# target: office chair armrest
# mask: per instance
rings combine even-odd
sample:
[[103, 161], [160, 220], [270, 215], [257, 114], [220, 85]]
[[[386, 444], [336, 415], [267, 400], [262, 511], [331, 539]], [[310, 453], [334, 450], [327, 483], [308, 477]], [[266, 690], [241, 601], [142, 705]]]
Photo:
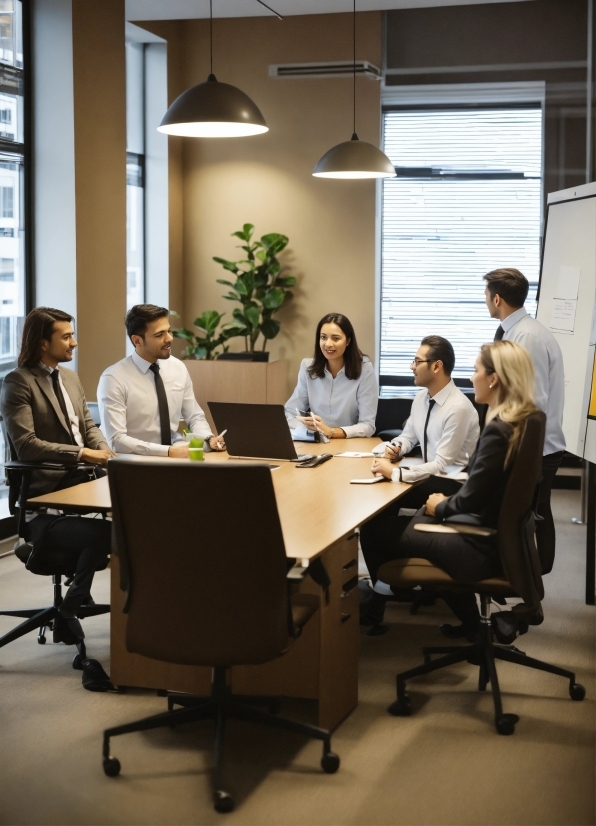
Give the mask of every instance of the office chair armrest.
[[83, 463], [78, 463], [74, 466], [69, 464], [46, 462], [12, 460], [4, 463], [4, 467], [8, 470], [30, 471], [39, 470], [70, 470], [76, 467], [77, 470], [89, 468], [94, 466]]
[[414, 525], [414, 529], [421, 532], [452, 534], [457, 533], [470, 535], [474, 536], [489, 537], [496, 535], [497, 531], [495, 529], [472, 523], [455, 521], [456, 517], [452, 517], [442, 523], [418, 523]]

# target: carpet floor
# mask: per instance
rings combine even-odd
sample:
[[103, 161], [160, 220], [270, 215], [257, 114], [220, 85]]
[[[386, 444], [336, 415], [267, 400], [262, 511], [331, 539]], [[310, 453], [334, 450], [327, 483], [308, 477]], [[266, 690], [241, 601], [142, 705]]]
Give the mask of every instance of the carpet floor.
[[[59, 644], [38, 645], [33, 633], [0, 650], [0, 824], [213, 824], [274, 826], [397, 825], [444, 826], [541, 826], [595, 823], [594, 608], [584, 605], [585, 529], [570, 522], [580, 511], [577, 491], [554, 491], [554, 504], [558, 535], [556, 567], [546, 579], [545, 622], [517, 642], [528, 654], [576, 671], [588, 694], [584, 702], [572, 702], [564, 679], [501, 662], [498, 667], [505, 709], [521, 716], [513, 737], [497, 736], [492, 723], [492, 698], [477, 691], [477, 670], [466, 663], [411, 683], [414, 714], [407, 719], [388, 716], [386, 707], [395, 697], [394, 673], [420, 663], [422, 645], [442, 644], [437, 625], [451, 619], [442, 603], [411, 616], [406, 605], [389, 603], [386, 616], [390, 632], [381, 637], [361, 636], [360, 705], [338, 729], [332, 743], [342, 762], [338, 774], [326, 775], [319, 769], [320, 745], [287, 733], [265, 730], [241, 722], [229, 724], [226, 748], [228, 787], [236, 797], [237, 810], [226, 816], [212, 810], [210, 788], [212, 731], [210, 723], [129, 735], [114, 742], [113, 751], [122, 762], [122, 774], [115, 780], [104, 776], [101, 765], [102, 729], [165, 710], [165, 700], [148, 691], [129, 691], [124, 694], [94, 694], [81, 688], [81, 674], [69, 665], [75, 649]], [[51, 590], [48, 579], [30, 575], [13, 555], [0, 559], [0, 603], [4, 609], [46, 604]], [[98, 658], [109, 672], [109, 619], [102, 615], [85, 621], [89, 655]], [[108, 600], [108, 571], [97, 574], [93, 592], [96, 601]], [[306, 703], [286, 701], [281, 713], [300, 717], [309, 711]], [[12, 628], [16, 621], [0, 616], [0, 635]]]

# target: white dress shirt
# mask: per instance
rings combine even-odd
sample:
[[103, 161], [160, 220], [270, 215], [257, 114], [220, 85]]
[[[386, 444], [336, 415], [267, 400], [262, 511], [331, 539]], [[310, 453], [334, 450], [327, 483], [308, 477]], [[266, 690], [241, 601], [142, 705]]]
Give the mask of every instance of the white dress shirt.
[[[83, 449], [84, 441], [80, 431], [79, 422], [79, 417], [75, 414], [74, 407], [62, 380], [62, 376], [59, 370], [59, 384], [63, 395], [72, 431], [76, 444]], [[52, 375], [56, 368], [51, 367], [40, 360], [39, 367], [48, 373], [47, 379], [52, 392], [55, 396]], [[78, 456], [79, 460], [83, 450], [80, 450]]]
[[[436, 403], [431, 410], [427, 430], [427, 462], [408, 468], [407, 457], [392, 471], [392, 481], [399, 482], [401, 469], [401, 481], [412, 483], [443, 472], [447, 466], [457, 465], [466, 467], [476, 447], [480, 432], [478, 414], [471, 402], [451, 379], [446, 386], [432, 397]], [[400, 456], [406, 456], [417, 444], [424, 445], [424, 428], [428, 412], [430, 397], [428, 390], [424, 387], [414, 398], [410, 415], [401, 435], [392, 440], [391, 444], [400, 447]], [[387, 442], [374, 449], [374, 453], [383, 453]]]
[[[161, 431], [157, 395], [153, 373], [149, 369], [152, 364], [135, 353], [107, 368], [100, 378], [97, 394], [103, 431], [111, 447], [116, 453], [167, 456], [169, 446], [161, 444]], [[213, 435], [202, 410], [195, 398], [191, 378], [183, 362], [174, 357], [157, 361], [168, 401], [172, 444], [183, 439], [178, 430], [181, 418], [185, 420], [193, 434], [206, 440]]]
[[533, 362], [535, 375], [535, 403], [546, 415], [546, 429], [543, 456], [564, 450], [566, 445], [562, 427], [564, 400], [564, 369], [562, 352], [555, 338], [547, 328], [528, 314], [523, 306], [511, 314], [500, 323], [504, 331], [503, 340], [513, 341], [521, 345], [529, 352]]
[[320, 416], [329, 427], [341, 427], [348, 438], [373, 436], [376, 428], [375, 423], [378, 401], [378, 386], [372, 363], [365, 356], [360, 377], [356, 379], [348, 379], [343, 366], [334, 379], [326, 366], [324, 378], [311, 378], [308, 373], [308, 368], [312, 363], [312, 358], [303, 359], [300, 366], [297, 386], [285, 406], [286, 417], [295, 439], [309, 438], [305, 427], [297, 418], [297, 409], [305, 413], [310, 410], [314, 414]]

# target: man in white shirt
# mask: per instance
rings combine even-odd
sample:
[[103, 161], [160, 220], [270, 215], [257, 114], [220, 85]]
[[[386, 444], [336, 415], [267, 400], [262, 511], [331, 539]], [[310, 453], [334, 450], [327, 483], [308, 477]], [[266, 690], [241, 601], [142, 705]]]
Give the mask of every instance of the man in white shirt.
[[[411, 413], [401, 435], [376, 449], [384, 451], [384, 456], [373, 460], [372, 471], [396, 482], [420, 482], [402, 498], [361, 527], [360, 536], [362, 550], [372, 581], [376, 582], [378, 568], [385, 562], [395, 558], [395, 551], [402, 533], [411, 517], [399, 517], [399, 511], [403, 508], [418, 509], [425, 504], [430, 494], [439, 492], [450, 495], [458, 490], [459, 484], [452, 479], [438, 476], [450, 466], [456, 465], [464, 469], [475, 449], [479, 435], [478, 414], [471, 402], [451, 379], [456, 357], [449, 341], [439, 336], [428, 336], [423, 339], [411, 364], [415, 385], [422, 388], [413, 401]], [[422, 463], [409, 466], [407, 456], [419, 443], [422, 453]], [[382, 606], [377, 598], [375, 609]], [[375, 614], [376, 621], [380, 621], [378, 610]]]
[[180, 420], [184, 419], [193, 435], [205, 440], [206, 449], [225, 450], [223, 439], [214, 436], [201, 408], [196, 401], [190, 376], [183, 362], [171, 355], [172, 336], [166, 308], [148, 304], [134, 305], [125, 318], [126, 331], [136, 349], [132, 355], [107, 368], [101, 376], [97, 393], [103, 431], [114, 452], [180, 458], [189, 458], [189, 445], [178, 432]]
[[522, 345], [531, 355], [535, 373], [535, 404], [546, 413], [546, 428], [542, 467], [542, 479], [537, 510], [543, 521], [537, 523], [536, 530], [537, 545], [542, 566], [542, 573], [546, 574], [552, 569], [555, 553], [555, 529], [550, 502], [552, 487], [556, 473], [562, 461], [565, 445], [562, 425], [564, 402], [564, 369], [562, 353], [557, 341], [549, 330], [528, 314], [524, 307], [529, 288], [529, 282], [519, 270], [503, 268], [492, 271], [483, 277], [486, 282], [485, 299], [491, 317], [501, 321], [495, 335], [495, 340], [510, 340]]

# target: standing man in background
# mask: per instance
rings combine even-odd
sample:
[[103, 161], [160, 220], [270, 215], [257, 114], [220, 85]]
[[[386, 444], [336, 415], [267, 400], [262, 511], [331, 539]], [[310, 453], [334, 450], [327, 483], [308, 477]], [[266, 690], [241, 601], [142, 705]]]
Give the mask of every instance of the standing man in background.
[[546, 428], [542, 468], [542, 479], [537, 510], [543, 521], [537, 523], [536, 528], [537, 543], [543, 574], [550, 572], [554, 563], [555, 549], [555, 527], [550, 503], [552, 487], [557, 470], [561, 464], [565, 447], [562, 425], [564, 402], [564, 370], [562, 352], [552, 333], [543, 325], [529, 315], [523, 306], [529, 290], [529, 282], [519, 270], [512, 268], [502, 268], [490, 272], [483, 277], [486, 283], [485, 300], [491, 317], [501, 321], [494, 338], [513, 341], [523, 346], [531, 355], [535, 373], [535, 404], [546, 413]]
[[100, 379], [97, 394], [102, 425], [111, 447], [116, 453], [150, 455], [177, 458], [189, 458], [189, 445], [177, 431], [182, 418], [194, 435], [205, 440], [205, 446], [213, 450], [225, 450], [224, 441], [213, 435], [204, 413], [195, 398], [191, 378], [184, 363], [171, 355], [172, 336], [170, 329], [168, 309], [149, 304], [140, 304], [131, 308], [125, 319], [126, 331], [135, 349], [134, 353], [106, 369]]

